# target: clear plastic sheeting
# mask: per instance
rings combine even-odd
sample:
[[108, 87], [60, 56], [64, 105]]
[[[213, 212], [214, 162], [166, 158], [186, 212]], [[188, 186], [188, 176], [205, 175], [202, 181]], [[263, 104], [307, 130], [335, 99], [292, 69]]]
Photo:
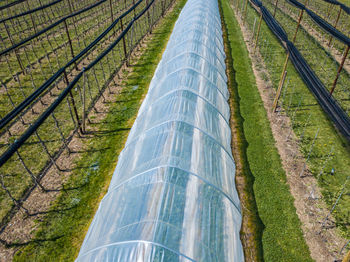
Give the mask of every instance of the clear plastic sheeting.
[[209, 261], [244, 261], [240, 239], [241, 214], [239, 201], [234, 180], [235, 166], [230, 147], [231, 135], [229, 124], [229, 112], [227, 82], [225, 71], [225, 58], [220, 17], [217, 0], [188, 0], [178, 19], [165, 51], [150, 85], [149, 91], [140, 109], [125, 146], [120, 155], [108, 192], [101, 202], [83, 243], [77, 261]]

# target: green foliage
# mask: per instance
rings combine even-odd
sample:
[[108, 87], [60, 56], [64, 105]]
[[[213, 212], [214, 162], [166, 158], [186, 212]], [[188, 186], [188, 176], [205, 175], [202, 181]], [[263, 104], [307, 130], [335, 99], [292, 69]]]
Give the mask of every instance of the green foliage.
[[228, 0], [221, 0], [223, 10], [224, 20], [227, 28], [230, 45], [232, 52], [234, 69], [238, 92], [239, 108], [243, 124], [244, 135], [248, 146], [246, 152], [251, 172], [255, 179], [254, 186], [254, 191], [259, 215], [265, 228], [262, 237], [261, 242], [265, 261], [311, 261], [309, 251], [302, 234], [300, 222], [296, 214], [295, 208], [293, 204], [294, 200], [290, 193], [289, 187], [286, 182], [285, 172], [282, 167], [280, 158], [278, 154], [264, 107], [255, 83], [255, 79], [246, 47], [240, 29]]
[[[282, 110], [293, 120], [292, 127], [298, 139], [300, 152], [307, 158], [317, 130], [319, 129], [319, 133], [311, 153], [307, 166], [310, 173], [318, 179], [318, 184], [321, 190], [323, 199], [328, 206], [329, 211], [335, 202], [346, 179], [350, 174], [350, 155], [349, 144], [341, 134], [337, 130], [318, 104], [315, 98], [304, 83], [290, 61], [287, 68], [289, 83], [284, 85], [281, 102]], [[262, 22], [259, 44], [260, 52], [262, 56], [274, 88], [277, 89], [283, 64], [285, 60], [286, 55], [280, 43], [272, 33], [264, 22]], [[350, 201], [349, 188], [345, 193], [340, 200], [333, 214], [336, 224], [341, 231], [342, 236], [349, 240], [350, 237], [350, 225], [349, 221], [350, 205]], [[320, 57], [324, 55], [320, 51], [320, 45], [312, 40], [305, 31], [299, 29], [298, 34], [297, 43], [309, 43], [318, 48], [314, 50]], [[259, 16], [251, 6], [248, 6], [247, 15], [247, 20], [250, 29], [253, 27], [254, 19], [258, 19]], [[293, 30], [289, 29], [289, 38], [292, 38]], [[335, 175], [330, 174], [332, 167], [336, 170]], [[314, 58], [313, 64], [317, 64], [320, 59]], [[287, 26], [287, 21], [285, 17], [282, 22]], [[328, 155], [333, 149], [332, 155], [329, 159]], [[281, 14], [277, 17], [281, 18]], [[318, 175], [322, 172], [321, 176]]]

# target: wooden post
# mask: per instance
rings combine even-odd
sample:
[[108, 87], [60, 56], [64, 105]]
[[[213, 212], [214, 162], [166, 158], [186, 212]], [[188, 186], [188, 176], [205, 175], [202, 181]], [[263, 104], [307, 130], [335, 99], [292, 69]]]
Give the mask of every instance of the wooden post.
[[83, 133], [82, 127], [81, 126], [81, 122], [79, 118], [77, 109], [76, 107], [74, 98], [71, 91], [69, 91], [69, 93], [71, 101], [73, 107], [74, 113], [76, 117], [78, 126], [81, 133]]
[[[68, 42], [69, 44], [72, 57], [73, 58], [75, 57], [74, 52], [72, 45], [72, 43], [69, 32], [68, 27], [66, 21], [67, 20], [64, 20], [65, 30], [68, 38]], [[75, 61], [75, 69], [78, 70], [77, 64]]]
[[[300, 26], [304, 11], [305, 10], [301, 10], [299, 16], [297, 25], [296, 30], [294, 34], [292, 42], [294, 43], [296, 39], [297, 33]], [[306, 0], [304, 4], [305, 8], [308, 0]]]
[[[135, 7], [133, 10], [134, 14], [134, 19], [136, 16], [136, 12]], [[135, 0], [133, 0], [133, 6], [135, 6]]]
[[[290, 54], [288, 53], [284, 64], [282, 72], [279, 83], [278, 89], [282, 89], [284, 80], [284, 78], [287, 66], [289, 59]], [[293, 44], [296, 40], [298, 30], [300, 26], [301, 21], [303, 16], [304, 10], [301, 10], [299, 14], [299, 16], [297, 26], [292, 40]], [[275, 109], [276, 109], [279, 97], [277, 97], [278, 93], [277, 91], [274, 104], [273, 108], [275, 113]], [[306, 6], [308, 0], [306, 0], [304, 4]]]
[[[36, 25], [34, 21], [34, 19], [32, 13], [30, 13], [30, 15], [31, 21], [34, 29], [35, 35], [37, 32], [37, 30]], [[30, 10], [29, 1], [26, 1], [28, 9], [29, 10]]]
[[[339, 8], [339, 10], [336, 21], [334, 25], [334, 28], [336, 28], [339, 21], [339, 20], [341, 13], [342, 9], [340, 5]], [[330, 37], [330, 41], [329, 39], [328, 47], [329, 47], [332, 41], [333, 37], [331, 35]]]
[[285, 71], [281, 82], [280, 83], [276, 93], [276, 96], [274, 100], [273, 107], [273, 112], [276, 112], [277, 107], [279, 98], [280, 98], [281, 93], [283, 85], [284, 85], [285, 80], [287, 73], [287, 71]]
[[339, 66], [336, 77], [334, 81], [330, 92], [330, 96], [332, 96], [332, 92], [333, 93], [337, 83], [339, 77], [342, 69], [344, 65], [346, 58], [349, 52], [350, 46], [347, 46], [344, 54], [340, 65]]
[[244, 13], [243, 18], [243, 23], [244, 23], [246, 18], [247, 12], [248, 0], [246, 0], [245, 5]]
[[[81, 133], [83, 133], [82, 127], [81, 126], [81, 122], [79, 118], [78, 113], [75, 102], [74, 98], [71, 91], [69, 91], [69, 94], [70, 98], [73, 108], [74, 113], [77, 121], [77, 126], [80, 130]], [[68, 87], [69, 83], [68, 77], [65, 69], [64, 72], [64, 77]]]
[[83, 68], [83, 87], [82, 104], [83, 104], [82, 111], [82, 132], [84, 133], [86, 132], [86, 128], [85, 124], [86, 120], [85, 114], [86, 106], [86, 77], [87, 77], [86, 75], [85, 68]]
[[327, 11], [327, 18], [329, 18], [332, 8], [332, 5], [334, 4], [330, 3]]
[[[129, 66], [127, 58], [127, 52], [125, 40], [125, 34], [122, 39], [123, 44], [123, 48], [126, 62], [126, 65]], [[123, 26], [122, 17], [120, 20], [121, 28], [122, 33], [124, 29], [123, 30]]]
[[259, 22], [257, 34], [255, 41], [254, 52], [256, 49], [257, 45], [260, 32], [262, 20], [262, 12], [261, 12], [259, 20]]
[[76, 57], [74, 55], [74, 51], [73, 49], [71, 40], [69, 32], [68, 27], [66, 20], [64, 20], [64, 24], [66, 33], [67, 35], [68, 41], [70, 48], [72, 58]]
[[[290, 54], [288, 53], [283, 67], [282, 72], [279, 83], [278, 88], [279, 89], [283, 86], [282, 83], [284, 80], [286, 70], [289, 59]], [[276, 109], [279, 97], [277, 95], [277, 93], [274, 101], [273, 110], [273, 112], [275, 112], [275, 108]]]
[[[150, 19], [149, 9], [145, 12], [147, 12], [148, 21], [150, 30], [151, 35], [152, 33], [151, 18]], [[148, 8], [149, 2], [149, 0], [146, 0], [146, 5]]]
[[[18, 62], [22, 72], [23, 72], [24, 75], [26, 73], [24, 69], [24, 67], [22, 63], [22, 61], [21, 61], [16, 49], [14, 51]], [[14, 42], [12, 37], [5, 22], [3, 22], [6, 32], [10, 40], [12, 46], [13, 44], [14, 46]]]
[[111, 20], [113, 24], [114, 19], [113, 14], [112, 1], [112, 0], [109, 1], [110, 6]]
[[162, 17], [164, 17], [165, 9], [165, 4], [164, 0], [161, 1]]
[[[130, 52], [132, 52], [133, 48], [134, 29], [134, 23], [132, 23], [131, 33], [130, 42]], [[130, 59], [131, 55], [130, 55], [127, 60], [127, 61], [130, 66]]]
[[274, 18], [275, 16], [278, 4], [278, 0], [276, 0], [275, 5], [273, 16]]

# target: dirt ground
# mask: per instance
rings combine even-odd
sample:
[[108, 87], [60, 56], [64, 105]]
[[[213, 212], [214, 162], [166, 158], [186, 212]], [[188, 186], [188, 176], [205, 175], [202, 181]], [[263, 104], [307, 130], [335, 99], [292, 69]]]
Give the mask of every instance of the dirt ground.
[[[80, 156], [79, 152], [83, 152], [84, 148], [84, 144], [83, 141], [92, 136], [88, 133], [85, 135], [78, 134], [76, 133], [68, 146], [73, 153], [69, 154], [66, 149], [57, 160], [57, 164], [61, 170], [59, 170], [53, 165], [41, 181], [41, 184], [50, 191], [45, 193], [40, 187], [36, 187], [23, 204], [26, 209], [30, 210], [31, 216], [27, 216], [23, 209], [17, 212], [0, 235], [1, 239], [9, 243], [17, 242], [18, 243], [26, 243], [31, 241], [34, 236], [36, 227], [40, 224], [34, 222], [42, 220], [54, 201], [62, 192], [62, 187], [71, 174], [74, 168], [74, 164]], [[102, 96], [97, 102], [95, 106], [98, 113], [92, 110], [87, 119], [93, 119], [94, 122], [102, 121], [107, 114], [108, 104], [116, 101], [117, 95], [123, 88], [119, 85], [110, 85], [110, 89], [107, 88], [104, 93], [106, 100], [104, 103]], [[0, 245], [0, 261], [11, 261], [13, 256], [20, 247], [6, 248], [2, 245]], [[87, 127], [89, 132], [94, 131], [91, 125]], [[117, 83], [121, 79], [115, 78]]]
[[[299, 150], [297, 139], [291, 128], [290, 119], [285, 115], [281, 109], [276, 113], [272, 112], [273, 101], [275, 96], [275, 91], [270, 80], [263, 80], [262, 73], [268, 75], [262, 58], [258, 50], [254, 52], [254, 46], [250, 39], [252, 39], [251, 32], [243, 24], [239, 16], [236, 12], [236, 16], [239, 21], [252, 63], [258, 89], [268, 116], [273, 135], [276, 142], [276, 146], [280, 155], [287, 178], [287, 183], [289, 184], [291, 193], [295, 200], [294, 205], [296, 208], [298, 216], [302, 224], [303, 235], [310, 250], [311, 256], [315, 261], [323, 262], [326, 261], [333, 261], [340, 258], [338, 253], [347, 241], [340, 237], [335, 228], [321, 229], [321, 222], [329, 212], [321, 198], [321, 194], [315, 178], [307, 175], [307, 168], [304, 176], [300, 178], [300, 174], [306, 164], [305, 160]], [[263, 69], [259, 69], [262, 65]]]

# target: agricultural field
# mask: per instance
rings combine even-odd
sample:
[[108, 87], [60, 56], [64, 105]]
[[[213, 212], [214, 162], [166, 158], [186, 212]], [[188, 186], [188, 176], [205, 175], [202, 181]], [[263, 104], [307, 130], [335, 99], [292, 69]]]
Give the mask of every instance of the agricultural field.
[[[9, 222], [20, 217], [20, 226], [26, 227], [22, 222], [29, 217], [32, 223], [40, 225], [41, 216], [50, 214], [43, 200], [53, 201], [58, 197], [76, 193], [73, 185], [79, 181], [65, 181], [75, 169], [72, 161], [78, 161], [82, 152], [76, 150], [75, 136], [87, 138], [91, 136], [98, 138], [107, 132], [107, 140], [104, 145], [108, 147], [109, 135], [101, 122], [102, 130], [86, 130], [85, 125], [96, 125], [95, 118], [102, 121], [98, 105], [103, 104], [110, 105], [110, 96], [122, 93], [116, 98], [122, 100], [115, 109], [121, 114], [116, 123], [127, 125], [127, 121], [137, 112], [131, 110], [127, 99], [140, 100], [141, 89], [135, 89], [122, 81], [122, 75], [128, 75], [124, 68], [132, 59], [131, 53], [133, 49], [139, 54], [144, 53], [143, 38], [152, 31], [152, 27], [156, 24], [155, 30], [160, 31], [158, 39], [154, 39], [155, 48], [161, 48], [178, 12], [171, 1], [133, 1], [101, 1], [96, 4], [85, 2], [85, 6], [55, 22], [56, 26], [47, 25], [44, 32], [35, 37], [29, 37], [14, 49], [8, 50], [13, 46], [4, 46], [1, 64], [3, 86], [2, 101], [2, 117], [10, 116], [2, 121], [1, 152], [6, 154], [12, 146], [18, 142], [18, 138], [28, 136], [28, 128], [42, 121], [33, 133], [27, 137], [27, 141], [17, 150], [16, 154], [4, 161], [1, 173], [1, 226], [2, 236], [1, 241], [7, 248], [21, 246], [32, 233], [32, 228], [20, 234], [14, 234]], [[125, 137], [122, 127], [119, 135], [118, 131], [111, 131], [112, 137], [121, 143]], [[111, 169], [110, 165], [103, 180], [99, 180], [93, 185], [102, 187], [108, 180]], [[36, 199], [28, 200], [39, 190], [42, 195], [41, 203]], [[61, 210], [70, 210], [75, 207], [74, 198], [72, 204], [67, 207], [62, 201], [59, 205], [66, 206]], [[162, 17], [171, 6], [170, 17], [163, 21]], [[129, 86], [131, 90], [122, 91], [117, 85]], [[98, 194], [88, 195], [87, 201], [98, 198]], [[146, 64], [151, 62], [146, 59], [156, 59], [152, 56], [143, 58]], [[85, 175], [79, 177], [81, 184], [87, 179]], [[156, 53], [150, 44], [149, 55]], [[93, 168], [95, 162], [91, 162], [86, 172]], [[32, 206], [26, 206], [23, 201], [32, 202]], [[94, 112], [97, 116], [89, 116], [89, 112]], [[25, 98], [32, 99], [23, 105]], [[100, 159], [101, 155], [97, 154], [92, 157]], [[74, 255], [78, 250], [74, 249], [70, 255]], [[102, 148], [90, 150], [100, 152]], [[128, 115], [124, 112], [128, 105]], [[26, 70], [21, 70], [21, 63]], [[148, 69], [141, 69], [149, 74]], [[49, 112], [47, 116], [43, 116], [45, 112]], [[61, 162], [60, 157], [67, 160]], [[48, 176], [50, 181], [44, 181]], [[66, 243], [71, 244], [69, 238]]]
[[[313, 225], [304, 230], [303, 236], [308, 237], [305, 231], [314, 230], [321, 234], [335, 228], [344, 239], [338, 247], [332, 246], [334, 253], [344, 252], [348, 247], [349, 232], [349, 187], [348, 183], [350, 159], [348, 142], [335, 129], [303, 81], [291, 62], [287, 66], [287, 71], [277, 110], [273, 117], [278, 121], [278, 129], [275, 138], [280, 140], [283, 148], [294, 146], [292, 140], [300, 153], [280, 149], [280, 155], [289, 153], [291, 158], [289, 164], [294, 166], [287, 175], [287, 180], [295, 182], [293, 176], [300, 180], [304, 179], [305, 191], [297, 191], [304, 194], [300, 199], [296, 199], [294, 204], [298, 206], [298, 201], [308, 203], [304, 208], [310, 207], [309, 212], [313, 214], [308, 223]], [[255, 67], [259, 75], [260, 81], [264, 81], [266, 85], [277, 90], [280, 83], [281, 75], [286, 58], [286, 53], [282, 45], [263, 21], [258, 36], [259, 14], [253, 4], [246, 5], [246, 1], [234, 2], [228, 4], [236, 13], [243, 29], [249, 37], [245, 39], [252, 50], [250, 54], [255, 63]], [[327, 48], [303, 25], [310, 23], [312, 28], [317, 28], [316, 24], [304, 14], [304, 23], [300, 27], [295, 41], [295, 45], [309, 65], [326, 87], [330, 90], [340, 64], [331, 53], [338, 48], [344, 55], [346, 47], [342, 42], [333, 39], [333, 46]], [[271, 14], [275, 13], [276, 20], [280, 23], [290, 39], [294, 36], [298, 21], [298, 16], [301, 11], [285, 1], [279, 2], [275, 12], [276, 1], [264, 1], [264, 5]], [[272, 181], [266, 181], [271, 185], [259, 185], [260, 176], [259, 170], [255, 170], [255, 177], [254, 190], [256, 195], [257, 209], [264, 225], [274, 222], [273, 217], [270, 213], [272, 208], [266, 196], [266, 190], [273, 185]], [[337, 84], [337, 88], [333, 94], [337, 101], [346, 113], [349, 114], [348, 106], [350, 82], [349, 74], [346, 70], [342, 70]], [[283, 237], [278, 239], [268, 238], [263, 237], [264, 257], [269, 256], [268, 261], [275, 261], [276, 251], [269, 247], [274, 245], [275, 241], [282, 241]], [[349, 29], [349, 20], [346, 14], [339, 24], [342, 29]], [[274, 99], [274, 92], [269, 97], [268, 111], [272, 110], [272, 103]], [[323, 213], [318, 212], [323, 200], [327, 205]], [[288, 261], [305, 261], [308, 254], [300, 252], [306, 258], [300, 259], [292, 258]], [[277, 236], [278, 226], [274, 224], [272, 235]], [[318, 1], [309, 1], [309, 5], [315, 7]], [[284, 220], [279, 220], [281, 228], [286, 227]], [[284, 253], [278, 261], [287, 261]], [[296, 184], [289, 184], [292, 192]], [[308, 222], [299, 215], [303, 224]], [[260, 197], [256, 194], [260, 191], [264, 192]], [[255, 160], [250, 160], [252, 164], [256, 165]], [[329, 40], [326, 32], [322, 31], [325, 36]], [[303, 163], [299, 163], [300, 158], [304, 159]], [[316, 242], [317, 238], [308, 240]], [[244, 94], [242, 94], [240, 99], [244, 99]], [[288, 122], [283, 121], [288, 116]], [[298, 227], [297, 221], [293, 227]], [[313, 253], [312, 258], [318, 257]], [[286, 248], [288, 243], [283, 244]], [[345, 64], [349, 63], [347, 58]], [[320, 192], [316, 193], [319, 187]]]
[[[1, 0], [0, 6], [0, 261], [73, 261], [77, 257], [87, 231], [102, 198], [106, 195], [113, 172], [126, 141], [178, 18], [186, 2], [199, 0], [32, 0]], [[232, 154], [236, 164], [236, 185], [241, 203], [242, 225], [240, 236], [246, 261], [345, 261], [350, 251], [350, 29], [349, 0], [339, 0], [344, 6], [321, 0], [296, 1], [274, 0], [218, 0], [226, 62], [225, 66], [228, 81]], [[303, 11], [291, 2], [303, 4], [307, 9]], [[328, 26], [326, 31], [315, 19], [319, 19]]]
[[[1, 220], [6, 221], [6, 217], [17, 204], [12, 199], [21, 199], [31, 187], [38, 185], [45, 191], [50, 190], [40, 185], [39, 177], [48, 171], [48, 165], [53, 165], [61, 172], [61, 168], [53, 161], [65, 150], [72, 152], [67, 145], [74, 135], [76, 128], [85, 117], [86, 112], [92, 108], [97, 98], [102, 95], [102, 91], [113, 80], [111, 76], [120, 68], [129, 52], [147, 28], [135, 24], [133, 32], [133, 41], [130, 40], [131, 33], [125, 36], [123, 40], [102, 59], [96, 60], [100, 53], [112, 43], [124, 24], [120, 23], [113, 28], [107, 26], [111, 20], [111, 13], [105, 11], [108, 6], [94, 10], [96, 17], [92, 15], [90, 10], [85, 14], [80, 27], [78, 23], [72, 23], [71, 32], [81, 32], [69, 38], [64, 29], [61, 33], [54, 32], [53, 35], [60, 37], [59, 41], [53, 40], [57, 45], [51, 55], [51, 59], [48, 52], [46, 59], [37, 59], [36, 52], [27, 52], [25, 47], [18, 57], [33, 57], [34, 65], [26, 66], [30, 70], [25, 73], [16, 73], [18, 78], [13, 77], [2, 87], [6, 88], [2, 98], [4, 115], [9, 113], [24, 101], [28, 97], [33, 97], [32, 101], [22, 110], [13, 117], [6, 130], [1, 137], [2, 143], [1, 152], [3, 153], [20, 137], [27, 131], [27, 127], [36, 121], [42, 112], [51, 106], [69, 85], [70, 80], [77, 76], [75, 86], [64, 103], [60, 103], [50, 115], [28, 140], [21, 150], [17, 151], [16, 155], [8, 160], [4, 166], [4, 171], [12, 176], [4, 176], [2, 180], [3, 185], [12, 195], [2, 192], [1, 199], [2, 206], [1, 213]], [[130, 23], [135, 13], [145, 8], [145, 3], [140, 3], [133, 10], [123, 17], [124, 23]], [[44, 55], [45, 49], [40, 43], [50, 45], [50, 38], [46, 41], [35, 41], [36, 46]], [[91, 61], [95, 61], [95, 67], [83, 73], [83, 68]], [[90, 44], [88, 41], [95, 38], [99, 40], [92, 48], [85, 48]], [[10, 69], [11, 62], [5, 58], [3, 67]], [[131, 0], [128, 6], [123, 6], [124, 14], [133, 6]], [[40, 94], [30, 96], [36, 90], [41, 90]], [[98, 39], [101, 32], [107, 32], [104, 37]], [[97, 24], [95, 30], [92, 24], [97, 21], [102, 22]], [[57, 70], [56, 74], [50, 75], [51, 70]], [[41, 158], [37, 157], [36, 152], [41, 152]], [[34, 51], [34, 44], [30, 44], [30, 48]], [[118, 11], [117, 15], [123, 14], [123, 10]], [[143, 16], [139, 22], [144, 22]], [[125, 43], [125, 53], [122, 51]], [[57, 57], [57, 63], [52, 62]], [[78, 55], [73, 58], [73, 53]], [[68, 50], [72, 47], [72, 53]], [[27, 176], [22, 175], [27, 172]]]

